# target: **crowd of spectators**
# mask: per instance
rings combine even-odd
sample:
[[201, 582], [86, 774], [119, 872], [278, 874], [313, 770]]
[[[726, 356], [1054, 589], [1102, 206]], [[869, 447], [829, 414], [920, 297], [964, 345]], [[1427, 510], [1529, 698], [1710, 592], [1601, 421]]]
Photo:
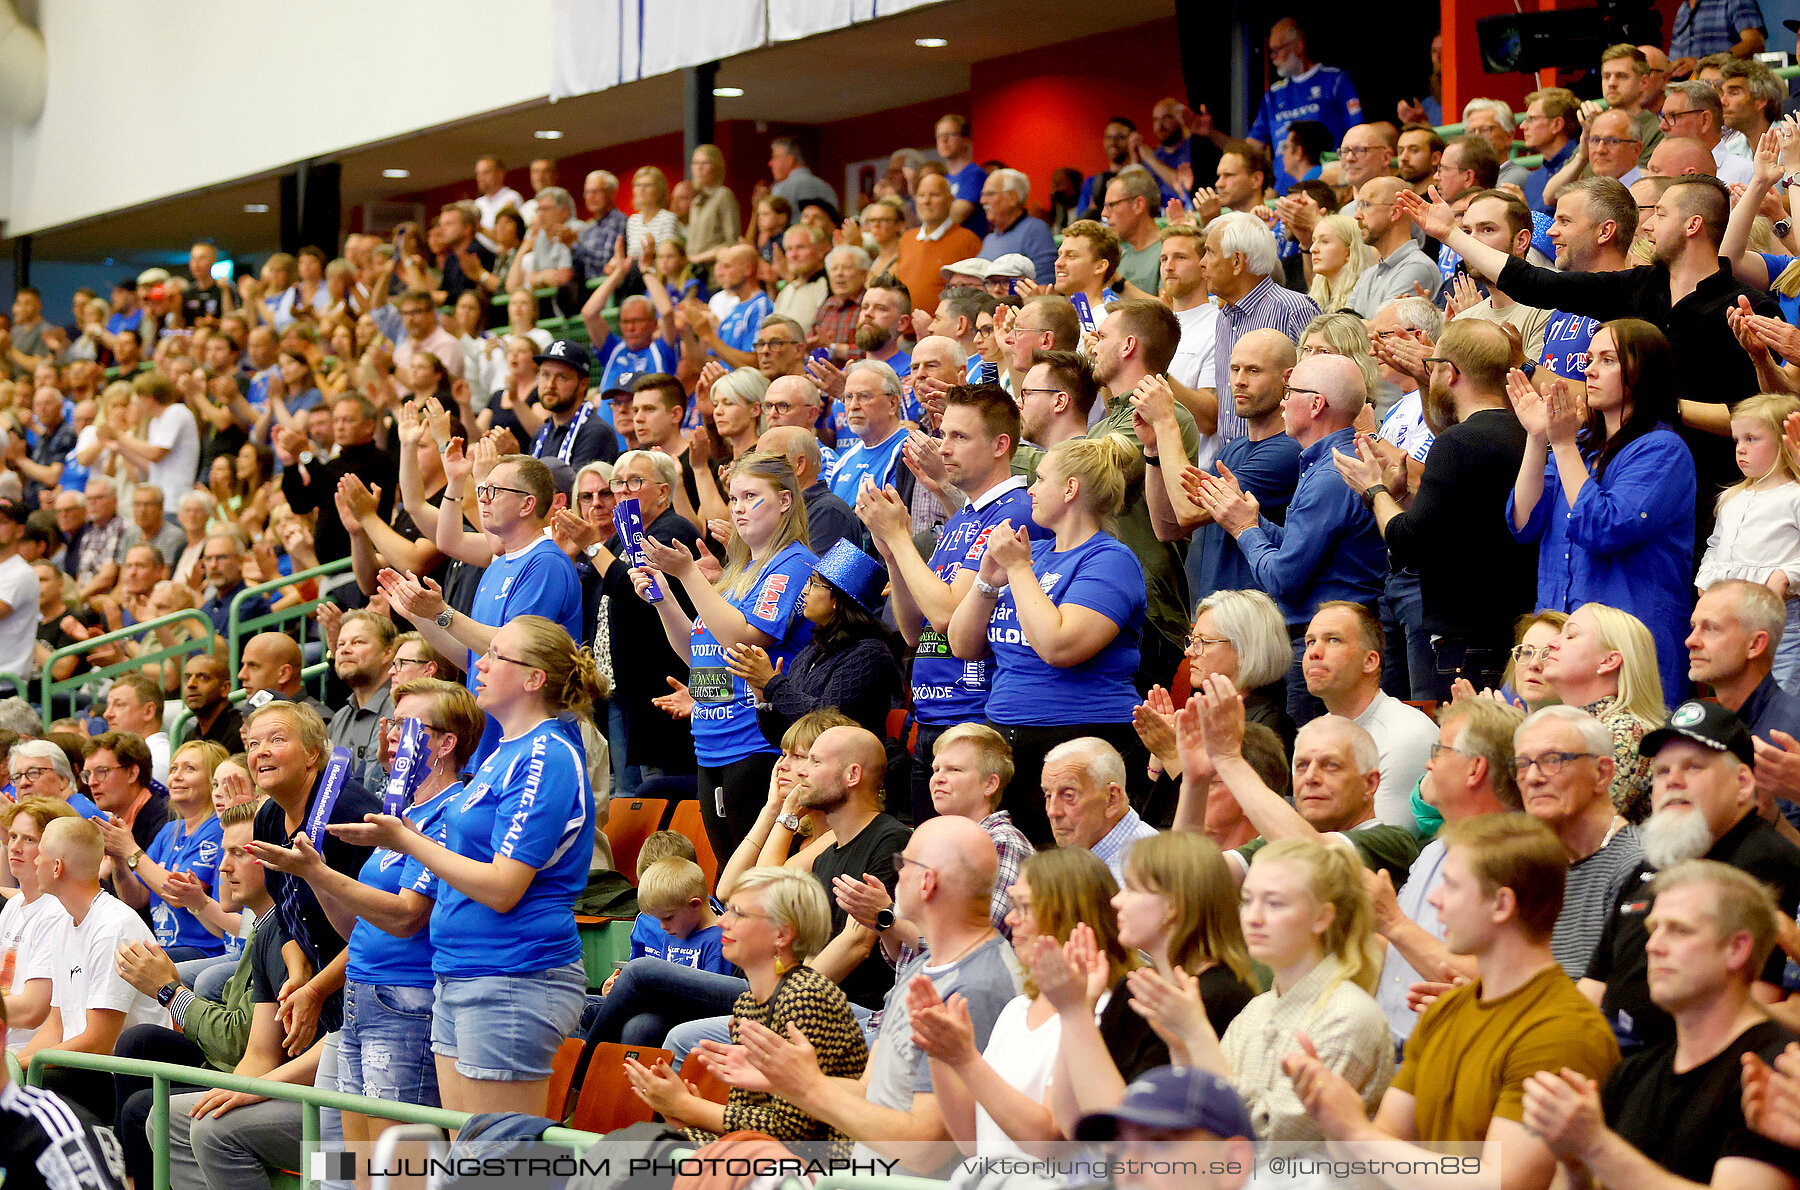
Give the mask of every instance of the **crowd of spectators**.
[[[299, 1106], [206, 1087], [208, 1069], [462, 1111], [545, 1114], [567, 1039], [583, 1038], [577, 1088], [610, 1042], [669, 1051], [622, 1069], [632, 1093], [693, 1145], [747, 1130], [948, 1175], [960, 1155], [1041, 1154], [1052, 1141], [1273, 1140], [1354, 1156], [1477, 1145], [1486, 1184], [1800, 1188], [1800, 253], [1789, 196], [1800, 148], [1753, 4], [1689, 0], [1668, 47], [1615, 45], [1597, 63], [1601, 102], [1547, 86], [1522, 111], [1478, 97], [1447, 141], [1434, 95], [1380, 120], [1289, 18], [1267, 32], [1273, 84], [1243, 139], [1173, 98], [1100, 130], [1108, 168], [1035, 197], [1025, 173], [977, 156], [979, 130], [954, 113], [846, 203], [785, 136], [742, 206], [743, 164], [704, 144], [675, 181], [655, 167], [585, 176], [579, 201], [537, 160], [524, 198], [494, 156], [430, 223], [272, 257], [232, 285], [214, 280], [215, 248], [77, 299], [63, 328], [22, 288], [0, 347], [0, 656], [5, 908], [0, 910], [0, 1022], [20, 1060], [62, 1049], [192, 1066], [170, 1102], [174, 1184], [218, 1190], [299, 1166]], [[50, 1065], [41, 1091], [0, 1082], [0, 1113], [29, 1159], [59, 1144], [114, 1180], [151, 1176], [148, 1082]], [[613, 797], [696, 801], [702, 830], [656, 832], [636, 850], [630, 958], [591, 987], [574, 906], [615, 863], [607, 830]], [[365, 1143], [387, 1127], [379, 1114], [328, 1113], [330, 1139]], [[296, 619], [225, 648], [232, 625], [293, 609]]]

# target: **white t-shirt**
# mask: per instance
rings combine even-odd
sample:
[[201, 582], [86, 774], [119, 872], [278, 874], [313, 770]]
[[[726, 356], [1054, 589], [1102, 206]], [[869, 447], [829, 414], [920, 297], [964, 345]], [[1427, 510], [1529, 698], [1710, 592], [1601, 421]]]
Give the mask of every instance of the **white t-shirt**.
[[1353, 720], [1371, 735], [1379, 751], [1380, 781], [1375, 800], [1375, 816], [1380, 823], [1418, 829], [1410, 797], [1429, 760], [1431, 747], [1438, 739], [1438, 728], [1428, 715], [1379, 690], [1367, 709]]
[[[29, 981], [40, 979], [53, 979], [56, 953], [60, 936], [70, 925], [68, 917], [57, 898], [42, 895], [28, 905], [21, 896], [9, 900], [0, 912], [0, 994], [18, 995]], [[8, 1030], [4, 1043], [9, 1048], [22, 1046], [30, 1040], [37, 1029], [15, 1026]]]
[[32, 566], [15, 553], [0, 562], [0, 601], [12, 609], [11, 613], [0, 619], [0, 673], [26, 676], [31, 669], [39, 619], [37, 578]]
[[[1038, 1103], [1044, 1100], [1060, 1044], [1060, 1017], [1053, 1012], [1044, 1023], [1033, 1029], [1026, 1023], [1031, 998], [1021, 994], [1002, 1009], [990, 1033], [983, 1057], [1003, 1081]], [[1024, 1151], [993, 1119], [986, 1109], [977, 1103], [975, 1110], [976, 1154], [981, 1157], [1024, 1156]]]
[[728, 290], [721, 289], [708, 299], [708, 305], [713, 315], [722, 322], [743, 299]]
[[1217, 325], [1220, 315], [1219, 308], [1209, 301], [1187, 310], [1174, 312], [1182, 330], [1178, 345], [1169, 369], [1170, 375], [1188, 387], [1213, 387], [1215, 382]]
[[178, 509], [181, 498], [194, 487], [198, 471], [200, 451], [200, 439], [195, 415], [185, 404], [177, 403], [165, 408], [149, 422], [148, 437], [151, 444], [168, 448], [162, 459], [147, 464], [148, 482], [159, 486], [164, 492], [165, 510]]
[[158, 732], [143, 739], [152, 756], [153, 777], [167, 787], [169, 766], [171, 757], [171, 742], [167, 732]]
[[80, 925], [69, 924], [62, 945], [57, 948], [52, 1005], [61, 1011], [64, 1039], [72, 1038], [87, 1030], [86, 1016], [89, 1009], [120, 1011], [125, 1014], [124, 1028], [144, 1023], [172, 1027], [168, 1011], [124, 980], [117, 972], [116, 953], [127, 942], [155, 943], [150, 929], [136, 913], [104, 890], [99, 894]]

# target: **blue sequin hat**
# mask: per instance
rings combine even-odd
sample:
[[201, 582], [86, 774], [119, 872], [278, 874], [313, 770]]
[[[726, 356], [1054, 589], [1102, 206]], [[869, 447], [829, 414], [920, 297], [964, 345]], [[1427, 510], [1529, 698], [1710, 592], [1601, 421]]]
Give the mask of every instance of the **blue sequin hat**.
[[872, 614], [879, 615], [883, 591], [887, 583], [887, 574], [883, 566], [847, 539], [841, 539], [815, 564], [814, 573], [827, 581], [837, 590], [852, 599]]

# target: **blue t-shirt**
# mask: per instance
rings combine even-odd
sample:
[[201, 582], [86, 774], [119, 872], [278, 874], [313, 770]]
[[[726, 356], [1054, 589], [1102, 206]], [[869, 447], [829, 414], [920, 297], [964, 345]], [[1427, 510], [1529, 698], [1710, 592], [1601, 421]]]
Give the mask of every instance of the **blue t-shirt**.
[[[583, 639], [583, 603], [580, 582], [573, 563], [548, 536], [541, 536], [520, 551], [496, 556], [483, 573], [469, 615], [475, 622], [499, 628], [520, 615], [542, 615], [560, 624], [577, 643]], [[470, 763], [479, 765], [499, 740], [499, 725], [490, 717], [485, 734]], [[466, 684], [473, 693], [477, 677], [472, 650], [467, 657]]]
[[1283, 168], [1280, 150], [1293, 123], [1303, 120], [1313, 120], [1326, 124], [1334, 144], [1340, 142], [1349, 128], [1364, 122], [1362, 107], [1349, 74], [1337, 68], [1321, 65], [1296, 78], [1279, 80], [1268, 89], [1247, 135], [1274, 150], [1275, 189], [1282, 194], [1296, 181]]
[[729, 312], [720, 322], [718, 336], [721, 341], [735, 350], [748, 353], [753, 352], [753, 343], [762, 320], [774, 312], [773, 302], [765, 292], [759, 291], [750, 298], [742, 301]]
[[[696, 617], [690, 642], [689, 688], [694, 701], [691, 718], [696, 758], [702, 766], [721, 767], [757, 754], [775, 751], [758, 727], [753, 697], [746, 684], [725, 666], [725, 645], [707, 628], [703, 617]], [[779, 659], [789, 662], [811, 638], [812, 624], [798, 613], [803, 593], [818, 558], [800, 543], [792, 543], [770, 558], [745, 596], [722, 596], [755, 628], [767, 634], [775, 642], [767, 649], [772, 664]]]
[[[179, 817], [167, 822], [145, 852], [147, 857], [171, 872], [189, 872], [210, 890], [215, 886], [222, 849], [222, 828], [216, 816], [210, 816], [190, 835]], [[163, 947], [180, 946], [196, 948], [208, 956], [224, 954], [224, 939], [209, 932], [192, 912], [167, 902], [152, 891], [149, 908], [152, 929], [158, 944]]]
[[[628, 388], [636, 376], [648, 373], [675, 374], [679, 361], [679, 348], [658, 337], [653, 338], [648, 346], [640, 351], [630, 350], [620, 336], [613, 334], [593, 350], [593, 357], [602, 363], [601, 382], [595, 392], [604, 393], [616, 388]], [[614, 424], [611, 401], [602, 401], [597, 408], [609, 426]]]
[[978, 163], [972, 161], [955, 173], [947, 175], [946, 179], [951, 187], [954, 199], [967, 201], [975, 207], [962, 225], [977, 236], [985, 236], [989, 226], [979, 199], [988, 174]]
[[1556, 375], [1565, 379], [1585, 380], [1590, 342], [1600, 323], [1593, 318], [1558, 310], [1552, 313], [1545, 327], [1541, 364]]
[[[1786, 295], [1770, 289], [1768, 294], [1777, 300], [1784, 319], [1791, 324], [1800, 324], [1800, 295]], [[1771, 285], [1797, 258], [1788, 255], [1761, 253]]]
[[664, 959], [673, 964], [725, 975], [733, 974], [734, 966], [722, 956], [722, 928], [716, 925], [697, 929], [685, 938], [677, 938], [663, 929], [654, 916], [647, 913], [638, 913], [630, 937], [630, 958], [649, 957]]
[[[947, 638], [924, 623], [911, 672], [916, 721], [929, 726], [942, 727], [984, 719], [992, 673], [992, 659], [960, 660], [950, 654]], [[929, 563], [934, 575], [952, 585], [961, 569], [978, 570], [992, 529], [1004, 520], [1016, 527], [1025, 524], [1034, 539], [1048, 536], [1031, 518], [1031, 501], [1023, 478], [1014, 476], [954, 514], [941, 531]]]
[[1074, 666], [1054, 667], [1043, 661], [1027, 641], [1019, 622], [1011, 587], [1004, 588], [990, 619], [987, 640], [996, 664], [986, 715], [993, 722], [1011, 725], [1048, 726], [1130, 722], [1139, 697], [1132, 680], [1140, 664], [1139, 640], [1146, 616], [1146, 579], [1133, 550], [1101, 531], [1087, 541], [1069, 551], [1057, 554], [1052, 540], [1033, 542], [1033, 568], [1041, 587], [1058, 606], [1072, 604], [1095, 610], [1121, 626], [1117, 636], [1090, 659]]
[[[348, 943], [349, 957], [346, 978], [369, 985], [426, 988], [434, 986], [432, 931], [428, 926], [408, 938], [397, 937], [359, 917]], [[438, 877], [415, 859], [385, 848], [375, 849], [358, 874], [359, 882], [392, 895], [408, 888], [431, 900], [437, 896]], [[448, 807], [465, 793], [464, 785], [456, 782], [422, 805], [410, 805], [403, 814], [429, 839], [446, 845]]]
[[487, 863], [498, 857], [512, 858], [539, 871], [512, 911], [499, 914], [440, 880], [431, 925], [434, 972], [448, 979], [543, 972], [581, 960], [582, 950], [572, 906], [586, 885], [595, 828], [595, 806], [588, 779], [584, 750], [575, 727], [551, 718], [514, 738], [502, 740], [469, 780], [462, 795], [445, 805], [446, 846], [461, 855]]
[[872, 446], [854, 437], [850, 438], [847, 447], [841, 438], [838, 458], [825, 480], [833, 492], [847, 504], [854, 506], [864, 478], [871, 477], [879, 487], [893, 484], [901, 463], [901, 452], [910, 432], [902, 426], [897, 428], [883, 441]]

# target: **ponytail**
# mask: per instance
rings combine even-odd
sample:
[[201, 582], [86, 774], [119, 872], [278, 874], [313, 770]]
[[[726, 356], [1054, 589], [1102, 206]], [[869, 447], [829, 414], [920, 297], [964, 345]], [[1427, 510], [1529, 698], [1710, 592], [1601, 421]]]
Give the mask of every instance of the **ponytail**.
[[589, 719], [594, 701], [607, 697], [611, 685], [599, 671], [591, 653], [579, 647], [561, 625], [545, 617], [526, 614], [510, 621], [524, 636], [521, 660], [545, 673], [544, 702], [555, 713], [570, 713]]

